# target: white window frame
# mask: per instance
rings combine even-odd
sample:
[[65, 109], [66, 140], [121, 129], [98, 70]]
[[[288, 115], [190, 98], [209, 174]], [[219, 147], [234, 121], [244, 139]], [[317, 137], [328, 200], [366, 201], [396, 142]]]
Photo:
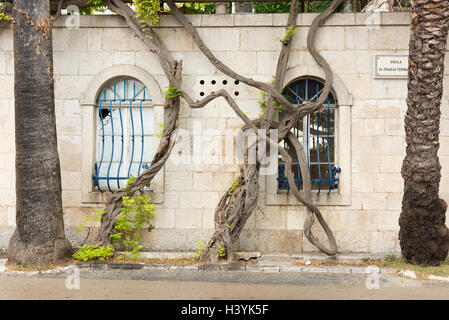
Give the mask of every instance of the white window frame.
[[[154, 124], [160, 123], [164, 123], [164, 97], [161, 88], [155, 78], [143, 69], [130, 65], [117, 65], [104, 70], [94, 77], [87, 90], [82, 97], [81, 101], [82, 123], [82, 189], [81, 203], [86, 205], [99, 204], [104, 203], [110, 193], [109, 191], [101, 192], [93, 185], [92, 176], [94, 172], [94, 166], [96, 159], [97, 123], [98, 106], [96, 101], [100, 92], [104, 87], [104, 85], [118, 78], [131, 77], [143, 83], [149, 92], [150, 105], [145, 106], [154, 108]], [[146, 192], [151, 198], [153, 203], [164, 203], [164, 187], [165, 165], [153, 179], [151, 186]], [[152, 136], [153, 153], [155, 153], [161, 139], [155, 135]]]
[[[348, 206], [352, 204], [351, 185], [351, 107], [353, 103], [353, 97], [349, 93], [344, 84], [338, 76], [334, 74], [332, 89], [334, 96], [337, 101], [337, 105], [335, 109], [336, 124], [335, 139], [335, 166], [340, 167], [342, 172], [338, 174], [339, 182], [338, 190], [334, 190], [330, 193], [323, 188], [319, 194], [317, 190], [312, 190], [312, 200], [315, 205], [326, 206]], [[268, 206], [272, 205], [279, 206], [303, 206], [291, 192], [286, 192], [278, 190], [278, 173], [276, 169], [276, 174], [271, 175], [267, 175], [262, 179], [265, 198], [265, 204]], [[324, 75], [319, 69], [315, 72], [309, 70], [303, 75], [299, 74], [301, 70], [299, 66], [288, 70], [285, 83], [289, 83], [296, 79], [303, 78], [314, 78], [323, 79]], [[304, 191], [299, 192], [304, 196]], [[279, 166], [276, 162], [276, 168]]]

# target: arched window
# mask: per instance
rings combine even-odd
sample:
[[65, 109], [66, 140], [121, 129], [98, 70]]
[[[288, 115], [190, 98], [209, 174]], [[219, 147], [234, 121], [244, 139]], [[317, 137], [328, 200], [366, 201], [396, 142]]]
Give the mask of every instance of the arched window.
[[[326, 190], [330, 191], [338, 188], [338, 181], [337, 174], [341, 171], [336, 165], [337, 161], [336, 156], [336, 112], [337, 102], [332, 92], [329, 94], [325, 102], [319, 110], [311, 115], [307, 116], [298, 122], [292, 131], [301, 143], [303, 145], [309, 168], [312, 182], [312, 189], [317, 191]], [[300, 108], [302, 104], [317, 100], [323, 89], [324, 85], [321, 80], [314, 78], [300, 78], [295, 80], [286, 86], [283, 92], [284, 96], [292, 103], [296, 104]], [[285, 172], [285, 165], [282, 158], [279, 159], [278, 184], [278, 191], [289, 191], [289, 186]], [[302, 189], [302, 178], [297, 157], [294, 152], [289, 151], [290, 156], [292, 157], [295, 180], [299, 189]], [[288, 150], [293, 150], [286, 142], [282, 142]], [[281, 120], [285, 114], [285, 110], [278, 115]]]
[[126, 186], [126, 181], [131, 175], [136, 177], [144, 170], [148, 168], [153, 156], [154, 116], [154, 112], [150, 102], [149, 92], [143, 83], [133, 78], [124, 77], [119, 79], [115, 79], [103, 87], [97, 98], [96, 125], [96, 158], [93, 177], [94, 185], [100, 191], [110, 191]]

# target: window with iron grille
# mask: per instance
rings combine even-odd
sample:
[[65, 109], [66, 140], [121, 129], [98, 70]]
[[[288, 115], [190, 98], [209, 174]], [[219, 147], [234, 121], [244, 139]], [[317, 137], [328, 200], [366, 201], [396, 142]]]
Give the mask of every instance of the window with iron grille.
[[148, 91], [143, 83], [135, 79], [127, 77], [112, 81], [101, 90], [97, 100], [96, 123], [96, 158], [93, 177], [93, 184], [100, 191], [110, 191], [126, 186], [126, 180], [131, 176], [137, 177], [142, 172], [149, 167], [153, 156], [154, 113]]
[[[333, 190], [338, 188], [339, 179], [337, 175], [342, 170], [336, 166], [337, 161], [336, 142], [336, 112], [337, 102], [333, 94], [330, 92], [325, 102], [319, 110], [311, 115], [307, 116], [298, 122], [292, 131], [304, 147], [304, 152], [306, 156], [312, 182], [312, 190], [321, 191], [326, 189], [329, 193]], [[317, 79], [311, 78], [301, 78], [292, 82], [284, 89], [283, 93], [289, 102], [297, 104], [300, 109], [302, 104], [317, 100], [324, 87], [323, 82]], [[302, 189], [302, 183], [303, 181], [298, 160], [293, 148], [286, 142], [282, 142], [292, 158], [292, 162], [295, 181], [299, 189]], [[278, 171], [278, 191], [285, 192], [289, 192], [289, 186], [285, 172], [285, 163], [280, 156]], [[281, 120], [285, 114], [285, 110], [278, 115]]]

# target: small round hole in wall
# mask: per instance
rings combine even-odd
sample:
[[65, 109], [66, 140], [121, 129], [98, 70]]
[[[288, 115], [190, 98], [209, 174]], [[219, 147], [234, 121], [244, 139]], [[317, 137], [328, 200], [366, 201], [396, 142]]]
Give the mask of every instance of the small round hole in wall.
[[238, 82], [240, 81], [236, 80], [234, 81], [235, 85], [238, 85], [240, 83]]
[[200, 80], [200, 84], [203, 85], [205, 84], [205, 81], [204, 80]]
[[223, 80], [222, 84], [223, 82], [223, 85], [225, 85], [227, 84], [227, 80]]
[[200, 92], [200, 96], [204, 96], [206, 94], [204, 92]]
[[216, 80], [212, 80], [211, 83], [213, 85], [217, 84], [216, 83]]
[[239, 94], [239, 92], [237, 90], [234, 94], [236, 95], [234, 96], [238, 96]]

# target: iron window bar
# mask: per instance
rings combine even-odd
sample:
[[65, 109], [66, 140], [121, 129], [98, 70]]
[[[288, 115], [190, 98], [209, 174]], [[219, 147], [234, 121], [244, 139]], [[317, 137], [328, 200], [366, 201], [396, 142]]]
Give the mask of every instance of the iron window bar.
[[[341, 168], [335, 166], [335, 112], [331, 106], [336, 104], [334, 96], [330, 92], [323, 106], [327, 114], [321, 114], [323, 110], [321, 109], [314, 113], [311, 118], [309, 114], [303, 119], [299, 121], [293, 130], [296, 134], [297, 140], [301, 138], [306, 152], [307, 164], [310, 172], [311, 167], [317, 167], [317, 172], [311, 172], [311, 178], [312, 186], [320, 194], [321, 190], [327, 185], [329, 195], [332, 190], [338, 189], [339, 179], [337, 175], [341, 173]], [[300, 79], [289, 85], [284, 91], [286, 99], [292, 103], [296, 103], [299, 108], [304, 103], [316, 101], [322, 92], [324, 85], [319, 81], [312, 79]], [[278, 190], [285, 190], [289, 193], [290, 187], [285, 172], [285, 164], [280, 158], [278, 168]], [[302, 184], [303, 180], [300, 169], [299, 163], [295, 154], [292, 165], [296, 170], [296, 176], [294, 180], [297, 185], [298, 189], [302, 189]], [[322, 145], [327, 146], [326, 157], [320, 159], [320, 141], [323, 141]], [[316, 148], [315, 161], [311, 161], [312, 152]], [[320, 121], [327, 119], [326, 129], [324, 128]], [[284, 146], [288, 152], [289, 147], [287, 142], [284, 140]], [[324, 172], [322, 166], [328, 168]], [[327, 162], [323, 162], [324, 158], [327, 158]], [[331, 129], [331, 122], [333, 120], [333, 126]], [[331, 149], [331, 141], [333, 141], [333, 146]], [[330, 117], [333, 111], [333, 119]], [[334, 154], [331, 160], [331, 152]], [[309, 147], [312, 142], [312, 149]]]
[[[108, 191], [112, 192], [115, 187], [120, 188], [126, 185], [126, 180], [128, 180], [133, 171], [140, 176], [141, 169], [145, 170], [149, 168], [149, 164], [144, 162], [145, 144], [144, 114], [143, 111], [144, 103], [148, 103], [152, 100], [147, 98], [146, 89], [144, 85], [136, 80], [128, 78], [119, 81], [105, 87], [97, 100], [99, 123], [97, 137], [97, 160], [94, 165], [93, 184], [100, 192]], [[141, 148], [140, 149], [140, 157], [136, 161], [135, 154], [137, 149], [136, 140], [140, 137]], [[129, 121], [127, 122], [124, 118], [126, 112], [125, 109], [129, 109]], [[126, 139], [129, 138], [129, 155], [126, 149]], [[118, 159], [118, 164], [114, 162], [115, 157], [115, 153], [120, 153]], [[118, 84], [123, 85], [123, 91], [118, 89]], [[136, 109], [138, 118], [136, 119], [133, 114]], [[107, 126], [110, 130], [110, 134], [105, 133]], [[140, 133], [136, 131], [136, 126], [140, 126]], [[116, 132], [115, 128], [120, 128], [120, 132]], [[132, 128], [129, 136], [129, 126]], [[102, 182], [106, 180], [106, 187]], [[110, 150], [107, 150], [110, 141]], [[124, 170], [126, 163], [129, 166]], [[146, 119], [150, 122], [154, 119]], [[135, 83], [140, 84], [139, 88]], [[137, 105], [137, 109], [132, 105]], [[116, 165], [118, 169], [112, 167]], [[101, 145], [98, 149], [98, 143]]]

